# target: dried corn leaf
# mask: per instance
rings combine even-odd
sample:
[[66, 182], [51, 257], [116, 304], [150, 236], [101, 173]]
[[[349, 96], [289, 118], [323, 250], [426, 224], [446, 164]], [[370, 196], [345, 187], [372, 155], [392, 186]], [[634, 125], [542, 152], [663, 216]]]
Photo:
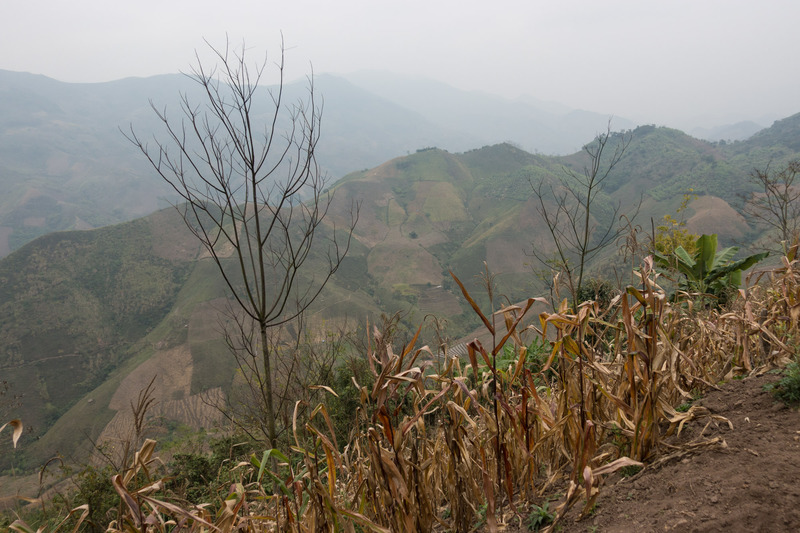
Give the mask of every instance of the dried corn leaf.
[[0, 426], [0, 434], [6, 426], [10, 426], [13, 428], [12, 437], [13, 446], [16, 448], [18, 441], [22, 434], [23, 430], [23, 425], [19, 419], [14, 419]]

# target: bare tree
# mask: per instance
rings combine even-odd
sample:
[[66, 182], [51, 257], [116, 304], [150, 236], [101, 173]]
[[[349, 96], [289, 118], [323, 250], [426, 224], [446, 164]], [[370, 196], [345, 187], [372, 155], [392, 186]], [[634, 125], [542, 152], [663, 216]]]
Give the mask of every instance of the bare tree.
[[[565, 168], [565, 176], [560, 179], [557, 188], [541, 180], [537, 183], [529, 182], [538, 203], [537, 209], [545, 224], [555, 247], [555, 255], [549, 255], [533, 247], [532, 254], [542, 265], [564, 279], [575, 304], [583, 286], [587, 265], [603, 250], [614, 243], [625, 229], [618, 223], [621, 205], [612, 206], [612, 212], [605, 215], [602, 222], [598, 221], [595, 205], [608, 177], [622, 158], [631, 140], [630, 136], [612, 133], [609, 122], [606, 132], [598, 135], [594, 141], [583, 148], [590, 161], [580, 174]], [[638, 212], [638, 207], [627, 215], [627, 220], [632, 220]], [[612, 147], [614, 153], [607, 153]]]
[[[800, 195], [800, 183], [795, 183], [800, 173], [800, 159], [794, 159], [784, 167], [777, 170], [770, 169], [770, 164], [763, 170], [754, 169], [750, 176], [751, 180], [759, 189], [746, 197], [743, 209], [744, 213], [776, 234], [777, 240], [787, 247], [800, 238]], [[781, 251], [782, 247], [778, 247], [776, 251]]]
[[[163, 137], [154, 137], [152, 147], [131, 129], [125, 136], [140, 149], [156, 171], [179, 195], [183, 202], [176, 205], [190, 231], [197, 237], [216, 265], [229, 290], [235, 311], [231, 313], [236, 325], [225, 336], [238, 335], [240, 341], [229, 346], [260, 354], [260, 371], [252, 375], [259, 385], [256, 398], [262, 411], [260, 423], [269, 445], [275, 447], [278, 434], [273, 398], [274, 364], [269, 332], [300, 317], [316, 299], [347, 253], [358, 216], [358, 206], [353, 207], [348, 227], [338, 230], [334, 225], [322, 226], [333, 197], [326, 190], [326, 179], [315, 157], [322, 111], [310, 76], [306, 96], [290, 104], [284, 100], [284, 48], [276, 65], [278, 84], [272, 89], [259, 88], [268, 66], [267, 58], [253, 66], [245, 60], [245, 47], [233, 50], [228, 42], [223, 50], [209, 45], [219, 64], [210, 70], [199, 60], [187, 76], [200, 87], [203, 104], [192, 103], [186, 93], [181, 95], [180, 118], [176, 120], [150, 102], [163, 127]], [[269, 111], [262, 111], [262, 99]]]
[[[308, 317], [305, 313], [293, 321], [269, 329], [267, 340], [274, 362], [272, 373], [272, 393], [275, 419], [281, 422], [278, 437], [291, 426], [291, 417], [298, 399], [305, 406], [318, 404], [321, 396], [319, 387], [332, 385], [337, 360], [345, 351], [345, 346], [350, 339], [350, 332], [345, 324], [336, 329], [315, 329], [307, 323]], [[255, 341], [259, 336], [257, 325], [233, 319], [231, 326], [223, 328], [225, 341], [241, 372], [228, 400], [227, 409], [222, 410], [222, 415], [256, 441], [268, 435], [268, 426], [263, 407], [266, 403], [266, 381], [263, 371], [263, 358], [259, 343]], [[209, 403], [217, 408], [222, 407], [213, 398], [209, 398]]]

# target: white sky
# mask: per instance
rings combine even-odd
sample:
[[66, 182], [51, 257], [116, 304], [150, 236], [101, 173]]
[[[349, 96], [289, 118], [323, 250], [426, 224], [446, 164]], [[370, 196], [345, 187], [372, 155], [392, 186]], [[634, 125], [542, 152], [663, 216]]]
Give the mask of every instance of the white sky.
[[649, 123], [678, 126], [744, 119], [777, 118], [800, 112], [800, 1], [794, 0], [482, 0], [369, 0], [267, 0], [255, 1], [233, 0], [3, 0], [0, 4], [0, 69], [38, 73], [67, 82], [93, 82], [187, 70], [206, 37], [214, 45], [224, 45], [226, 33], [237, 44], [244, 40], [256, 58], [265, 50], [277, 52], [282, 31], [286, 42], [290, 79], [306, 75], [312, 62], [315, 71], [343, 74], [363, 69], [375, 69], [434, 78], [463, 89], [478, 90], [514, 97], [522, 94]]

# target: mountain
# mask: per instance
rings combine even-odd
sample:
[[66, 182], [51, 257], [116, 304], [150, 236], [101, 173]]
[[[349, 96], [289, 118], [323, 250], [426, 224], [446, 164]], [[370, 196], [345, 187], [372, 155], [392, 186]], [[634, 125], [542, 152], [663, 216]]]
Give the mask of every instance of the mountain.
[[447, 84], [423, 78], [412, 78], [378, 71], [362, 71], [344, 76], [351, 82], [426, 117], [430, 121], [468, 134], [481, 141], [468, 146], [440, 144], [436, 146], [455, 151], [462, 151], [480, 145], [495, 144], [508, 141], [519, 145], [527, 151], [546, 154], [568, 154], [579, 150], [586, 142], [605, 130], [610, 119], [614, 130], [630, 129], [637, 124], [623, 118], [595, 112], [570, 109], [557, 104], [538, 101], [530, 97], [510, 100], [497, 96], [479, 92], [457, 90]]
[[734, 124], [730, 124], [708, 128], [695, 128], [688, 132], [693, 136], [702, 139], [710, 141], [731, 141], [744, 140], [750, 137], [757, 132], [763, 129], [763, 126], [753, 121], [742, 121]]
[[[168, 188], [150, 173], [117, 129], [134, 118], [136, 107], [130, 104], [130, 93], [135, 93], [136, 81], [124, 81], [107, 84], [65, 84], [40, 76], [0, 71], [0, 186], [4, 193], [0, 199], [0, 257], [38, 236], [57, 230], [92, 228], [145, 215], [164, 205], [162, 198], [169, 195]], [[139, 109], [147, 105], [146, 98], [139, 93]]]
[[796, 152], [800, 149], [800, 113], [788, 117], [775, 121], [772, 126], [760, 131], [743, 143], [734, 145], [740, 154], [751, 154], [754, 149], [768, 149], [771, 157], [780, 158], [794, 157]]
[[[179, 225], [176, 212], [170, 210], [134, 221], [91, 231], [72, 231], [49, 234], [36, 240], [0, 261], [0, 311], [4, 317], [1, 326], [0, 372], [14, 387], [14, 392], [24, 396], [21, 414], [39, 436], [71, 406], [103, 383], [138, 350], [144, 349], [141, 340], [162, 321], [178, 300], [179, 293], [193, 269], [191, 262], [197, 255], [198, 246]], [[92, 416], [90, 425], [107, 422], [108, 405], [94, 404], [100, 410]], [[182, 335], [181, 328], [175, 327], [172, 335]]]
[[[149, 102], [178, 120], [179, 94], [185, 94], [194, 102], [203, 101], [198, 86], [182, 75], [167, 75], [92, 84], [70, 84], [31, 74], [0, 71], [0, 186], [5, 193], [0, 200], [0, 258], [34, 238], [55, 231], [99, 227], [139, 217], [171, 203], [175, 193], [158, 178], [141, 155], [119, 132], [132, 126], [144, 138], [162, 130]], [[318, 159], [333, 180], [355, 170], [373, 168], [390, 159], [429, 146], [457, 152], [508, 141], [534, 153], [573, 153], [607, 127], [609, 116], [525, 98], [510, 100], [481, 93], [457, 90], [443, 83], [372, 72], [363, 72], [346, 76], [319, 75], [314, 85], [323, 105], [322, 137], [318, 146]], [[306, 82], [286, 84], [287, 102], [307, 94]], [[632, 123], [616, 117], [611, 124], [616, 131], [634, 127]], [[254, 118], [265, 118], [267, 106], [254, 107]], [[262, 102], [269, 102], [266, 86]]]
[[[234, 388], [235, 367], [218, 330], [220, 311], [226, 304], [225, 291], [212, 262], [204, 256], [174, 210], [168, 209], [128, 222], [85, 231], [64, 231], [41, 236], [0, 260], [0, 372], [24, 398], [19, 414], [32, 427], [35, 438], [15, 465], [34, 466], [58, 450], [66, 456], [88, 452], [85, 446], [109, 440], [140, 391], [155, 377], [160, 417], [195, 428], [215, 422], [217, 413], [207, 405], [208, 394], [224, 397]], [[543, 180], [557, 188], [569, 169], [579, 176], [588, 161], [583, 151], [564, 156], [534, 155], [508, 142], [457, 153], [424, 145], [410, 153], [349, 174], [333, 185], [335, 196], [323, 234], [346, 221], [352, 201], [361, 201], [361, 213], [350, 254], [313, 310], [310, 328], [324, 329], [347, 318], [360, 324], [386, 313], [403, 312], [405, 323], [415, 328], [430, 314], [447, 319], [450, 338], [464, 336], [476, 323], [448, 271], [455, 272], [479, 302], [485, 301], [478, 276], [485, 262], [497, 276], [498, 292], [512, 302], [541, 292], [531, 272], [533, 246], [546, 255], [552, 249], [530, 188]], [[717, 232], [724, 241], [749, 240], [757, 234], [736, 211], [739, 194], [753, 190], [746, 178], [752, 168], [800, 156], [800, 114], [784, 119], [746, 141], [710, 144], [673, 129], [643, 126], [613, 135], [610, 148], [630, 137], [628, 150], [597, 199], [594, 221], [606, 222], [619, 202], [624, 213], [642, 200], [639, 224], [644, 228], [673, 212], [690, 189], [701, 196], [689, 204], [686, 216], [691, 232]], [[123, 145], [102, 136], [92, 137], [91, 101], [117, 89], [92, 86], [91, 98], [78, 86], [61, 95], [59, 82], [36, 78], [43, 88], [26, 96], [22, 85], [7, 83], [1, 87], [18, 99], [20, 112], [5, 107], [4, 138], [24, 150], [16, 135], [34, 142], [38, 133], [48, 140], [37, 148], [49, 158], [67, 158], [66, 170], [48, 172], [49, 165], [36, 166], [4, 146], [2, 179], [23, 188], [39, 187], [21, 207], [67, 206], [77, 212], [82, 196], [71, 196], [82, 175], [75, 151], [85, 142], [96, 157], [96, 168], [118, 162], [104, 159], [104, 147], [121, 158]], [[348, 82], [322, 77], [320, 88], [329, 87], [326, 103], [334, 133], [364, 122], [367, 117], [387, 116], [387, 124], [402, 124], [407, 146], [415, 141], [407, 129], [424, 120], [389, 100], [354, 91]], [[144, 188], [119, 177], [99, 175], [82, 193]], [[116, 120], [153, 121], [146, 105], [123, 110], [124, 97], [114, 103]], [[399, 132], [380, 138], [381, 128], [375, 120], [355, 144], [376, 140], [375, 149], [389, 145]], [[150, 91], [149, 84], [178, 79], [123, 80], [117, 83], [140, 95]], [[111, 214], [128, 200], [109, 195], [92, 201]], [[616, 258], [603, 257], [592, 274], [608, 276]], [[426, 123], [427, 131], [448, 134], [435, 124]], [[15, 216], [19, 221], [32, 216], [20, 208]], [[13, 181], [15, 164], [25, 171]], [[345, 100], [354, 93], [359, 103]]]
[[[0, 70], [0, 187], [5, 192], [0, 200], [0, 258], [36, 237], [55, 231], [94, 228], [137, 218], [169, 204], [175, 193], [155, 175], [139, 152], [120, 133], [132, 127], [145, 139], [162, 130], [149, 102], [179, 120], [179, 94], [186, 94], [191, 102], [203, 102], [199, 87], [183, 75], [165, 75], [146, 78], [131, 78], [105, 83], [83, 84], [64, 83], [42, 76]], [[360, 77], [358, 83], [338, 76], [322, 75], [315, 79], [318, 101], [323, 104], [322, 137], [318, 146], [318, 159], [333, 180], [355, 170], [371, 168], [391, 158], [434, 145], [454, 152], [506, 141], [543, 153], [568, 153], [606, 126], [606, 116], [584, 112], [543, 110], [525, 101], [509, 101], [486, 94], [463, 92], [438, 83], [398, 78], [379, 83]], [[307, 95], [306, 82], [287, 83], [285, 102]], [[256, 105], [253, 119], [265, 118], [268, 106]], [[263, 87], [261, 103], [269, 103], [268, 87]], [[629, 127], [628, 122], [614, 121], [617, 128]]]
[[[163, 130], [148, 102], [179, 120], [179, 94], [186, 94], [192, 102], [203, 102], [197, 85], [182, 75], [166, 75], [143, 79], [131, 78], [107, 83], [87, 84], [64, 83], [41, 76], [0, 70], [0, 187], [5, 192], [0, 200], [0, 258], [37, 236], [56, 231], [99, 227], [143, 216], [169, 204], [175, 192], [157, 176], [138, 151], [120, 132], [133, 126], [138, 134], [146, 138]], [[406, 151], [451, 139], [467, 144], [467, 138], [457, 132], [447, 132], [420, 116], [338, 79], [322, 76], [317, 88], [325, 100], [323, 139], [319, 146], [319, 156], [333, 180], [354, 169], [370, 167]], [[286, 92], [289, 99], [302, 96], [306, 90], [305, 83], [287, 84]], [[260, 119], [268, 109], [255, 106], [253, 119]], [[268, 103], [267, 89], [263, 88], [263, 101]]]
[[[318, 159], [323, 162], [336, 179], [350, 172], [379, 165], [388, 159], [413, 152], [420, 148], [432, 146], [451, 147], [456, 150], [465, 150], [481, 144], [482, 139], [452, 125], [441, 124], [432, 120], [420, 111], [410, 109], [384, 95], [367, 90], [341, 77], [324, 74], [315, 78], [315, 87], [323, 97], [323, 112], [322, 137], [319, 144]], [[289, 87], [299, 95], [306, 88], [303, 84], [294, 84]]]
[[[230, 393], [236, 370], [219, 329], [227, 304], [225, 286], [214, 264], [182, 222], [176, 209], [168, 208], [133, 221], [93, 230], [58, 232], [41, 237], [0, 260], [0, 312], [5, 319], [0, 323], [0, 375], [11, 384], [13, 394], [23, 394], [20, 407], [13, 410], [32, 430], [33, 441], [15, 462], [16, 468], [40, 463], [57, 451], [67, 457], [92, 454], [92, 443], [113, 443], [128, 422], [131, 403], [153, 378], [156, 415], [196, 429], [210, 426], [219, 419], [219, 413], [206, 403], [212, 398]], [[355, 243], [343, 267], [343, 274], [330, 283], [312, 311], [309, 329], [324, 323], [331, 327], [348, 312], [355, 317], [379, 314], [379, 310], [356, 284], [365, 282], [359, 267], [360, 245]], [[0, 472], [9, 466], [11, 455], [0, 457]], [[328, 228], [319, 228], [317, 237], [325, 240]], [[319, 270], [310, 258], [309, 274]]]

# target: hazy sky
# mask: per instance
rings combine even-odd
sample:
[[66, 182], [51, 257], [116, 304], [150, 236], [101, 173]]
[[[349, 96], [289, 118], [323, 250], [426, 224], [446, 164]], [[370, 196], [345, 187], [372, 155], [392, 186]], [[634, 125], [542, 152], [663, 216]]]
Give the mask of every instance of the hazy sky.
[[283, 31], [291, 80], [306, 74], [312, 62], [315, 71], [343, 74], [364, 69], [376, 69], [439, 79], [459, 88], [484, 91], [514, 97], [524, 94], [581, 108], [662, 125], [712, 124], [720, 120], [776, 118], [800, 112], [800, 31], [800, 1], [794, 0], [580, 0], [521, 1], [501, 0], [394, 0], [264, 1], [223, 0], [6, 0], [0, 6], [0, 69], [32, 72], [71, 82], [93, 82], [187, 70], [206, 37], [214, 45], [224, 45], [226, 33], [237, 45], [244, 39], [256, 58], [266, 50], [277, 53]]

